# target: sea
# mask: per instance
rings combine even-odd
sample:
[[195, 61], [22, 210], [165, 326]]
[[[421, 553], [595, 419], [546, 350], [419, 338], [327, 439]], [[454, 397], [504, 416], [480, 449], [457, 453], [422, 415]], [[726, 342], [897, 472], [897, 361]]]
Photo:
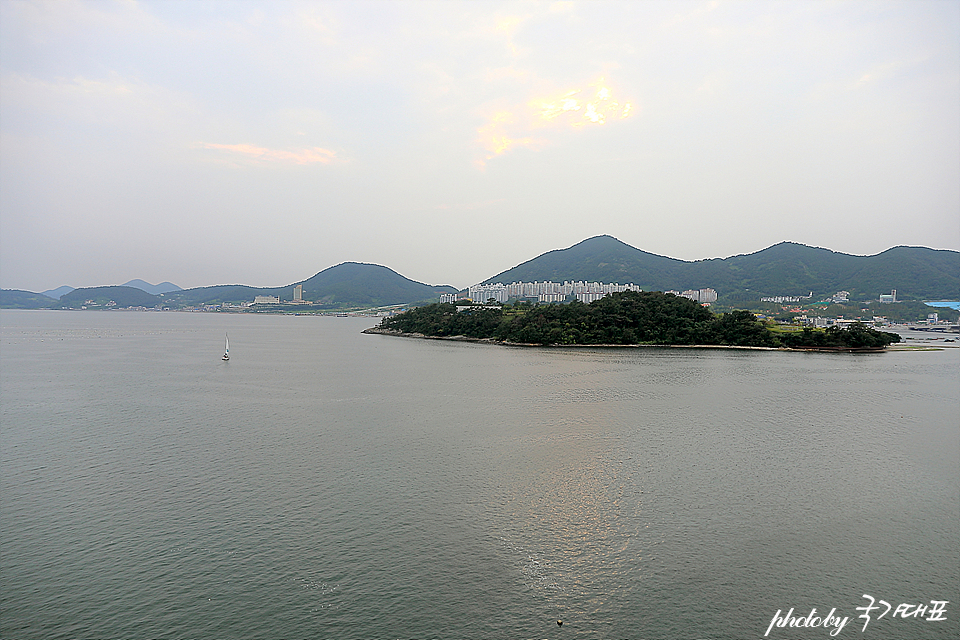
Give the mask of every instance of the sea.
[[[530, 348], [361, 334], [376, 318], [209, 313], [3, 310], [0, 317], [0, 633], [3, 639], [274, 639], [565, 639], [708, 640], [837, 638], [923, 640], [960, 638], [960, 350], [943, 342], [869, 354], [682, 348]], [[230, 361], [220, 359], [229, 334]]]

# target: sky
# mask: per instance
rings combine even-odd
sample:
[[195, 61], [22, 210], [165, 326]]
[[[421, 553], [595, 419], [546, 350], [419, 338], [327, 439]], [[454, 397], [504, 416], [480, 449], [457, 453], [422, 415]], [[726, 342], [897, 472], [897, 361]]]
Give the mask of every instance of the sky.
[[960, 251], [960, 0], [863, 1], [472, 2], [341, 2], [0, 0], [0, 287], [33, 290], [118, 284], [137, 278], [189, 288], [217, 284], [288, 285], [344, 261], [380, 263], [415, 281], [464, 288], [550, 250], [606, 233], [647, 252], [690, 261], [750, 253], [786, 240], [866, 256], [902, 244]]

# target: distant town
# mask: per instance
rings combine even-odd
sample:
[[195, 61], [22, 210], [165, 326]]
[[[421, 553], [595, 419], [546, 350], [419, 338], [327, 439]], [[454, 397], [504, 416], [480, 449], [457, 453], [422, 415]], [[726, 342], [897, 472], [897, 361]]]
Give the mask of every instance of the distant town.
[[[628, 284], [575, 281], [554, 282], [550, 281], [527, 282], [476, 284], [458, 293], [443, 294], [439, 296], [439, 303], [453, 303], [460, 309], [480, 306], [492, 308], [511, 302], [528, 302], [536, 304], [555, 304], [576, 301], [590, 303], [615, 293], [644, 290], [633, 283]], [[814, 295], [810, 292], [805, 295], [783, 295], [760, 297], [761, 302], [783, 305], [785, 311], [801, 314], [793, 320], [804, 326], [823, 328], [834, 326], [843, 328], [858, 322], [868, 321], [875, 326], [894, 325], [884, 316], [873, 316], [871, 320], [839, 317], [825, 317], [809, 315], [797, 305], [811, 303]], [[311, 301], [303, 300], [303, 285], [295, 285], [291, 300], [282, 300], [280, 296], [256, 295], [252, 301], [235, 303], [205, 304], [180, 309], [184, 311], [216, 312], [221, 311], [277, 311], [294, 312], [302, 305], [312, 305]], [[701, 289], [671, 290], [663, 292], [692, 300], [708, 307], [718, 300], [718, 293], [714, 288], [706, 287]], [[390, 305], [389, 307], [345, 312], [327, 312], [328, 315], [389, 317], [406, 310], [409, 305]], [[818, 301], [823, 304], [849, 304], [850, 291], [839, 291]], [[927, 314], [926, 320], [915, 323], [933, 328], [942, 324], [937, 312]], [[876, 301], [882, 304], [898, 303], [896, 289], [889, 294], [880, 294]], [[118, 308], [113, 300], [101, 306], [90, 300], [83, 308]], [[150, 310], [149, 308], [134, 307], [129, 309]], [[757, 316], [762, 319], [767, 317], [762, 313]], [[951, 330], [952, 326], [943, 325], [945, 329]]]
[[[524, 280], [478, 283], [457, 292], [453, 287], [426, 285], [407, 279], [384, 267], [359, 263], [344, 263], [324, 271], [303, 283], [267, 290], [238, 285], [184, 291], [169, 282], [154, 286], [142, 281], [130, 281], [124, 285], [52, 291], [41, 294], [5, 290], [0, 293], [0, 306], [7, 308], [40, 308], [207, 312], [240, 312], [389, 317], [431, 301], [454, 304], [458, 311], [498, 308], [508, 303], [553, 304], [576, 302], [590, 304], [613, 294], [645, 291], [640, 285], [596, 280]], [[664, 293], [688, 299], [705, 307], [718, 306], [722, 313], [745, 307], [761, 319], [785, 325], [843, 328], [858, 321], [878, 326], [910, 324], [925, 331], [957, 331], [957, 312], [952, 309], [931, 310], [939, 304], [926, 305], [912, 296], [902, 302], [896, 290], [865, 299], [862, 291], [839, 290], [831, 295], [783, 293], [755, 296], [745, 286], [721, 293], [709, 285], [682, 290], [668, 289]], [[782, 286], [766, 289], [772, 294]], [[648, 286], [647, 291], [663, 291]], [[152, 293], [146, 289], [163, 289]]]
[[[561, 303], [575, 300], [585, 303], [589, 303], [614, 293], [629, 291], [643, 291], [640, 287], [632, 283], [628, 284], [575, 281], [565, 281], [561, 283], [544, 281], [540, 282], [527, 282], [476, 284], [457, 294], [440, 294], [439, 302], [465, 305], [486, 304], [502, 304], [512, 301], [526, 301], [534, 303]], [[845, 327], [864, 320], [838, 317], [809, 316], [805, 314], [795, 318], [801, 325], [822, 328], [834, 326]], [[710, 287], [680, 291], [672, 290], [663, 292], [690, 299], [707, 307], [718, 300], [718, 292]], [[806, 295], [796, 296], [785, 295], [761, 297], [759, 301], [784, 305], [811, 302], [814, 293], [810, 292]], [[843, 304], [849, 302], [850, 291], [840, 291], [819, 301], [826, 304]], [[882, 304], [897, 303], [897, 292], [893, 289], [890, 294], [880, 294], [877, 301]], [[872, 316], [872, 324], [879, 326], [894, 325], [883, 316]], [[939, 313], [928, 313], [926, 320], [927, 326], [940, 324]], [[797, 313], [803, 312], [801, 308], [788, 309]]]

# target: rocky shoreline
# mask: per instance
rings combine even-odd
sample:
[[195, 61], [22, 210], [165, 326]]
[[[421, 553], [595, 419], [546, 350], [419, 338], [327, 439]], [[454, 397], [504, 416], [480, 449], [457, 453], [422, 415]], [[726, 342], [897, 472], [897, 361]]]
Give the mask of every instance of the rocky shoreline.
[[[385, 329], [378, 327], [372, 327], [362, 331], [361, 333], [368, 334], [386, 335], [400, 337], [415, 338], [431, 340], [440, 340], [496, 344], [514, 344], [512, 343], [504, 343], [491, 338], [474, 338], [466, 336], [430, 336], [420, 333], [408, 333], [390, 329]], [[540, 346], [538, 345], [524, 345], [527, 346]]]
[[829, 352], [847, 352], [872, 353], [885, 351], [887, 347], [858, 349], [852, 348], [824, 347], [798, 348], [724, 345], [674, 345], [652, 344], [584, 344], [546, 345], [535, 343], [522, 343], [499, 341], [492, 338], [475, 338], [461, 335], [455, 336], [431, 336], [420, 333], [409, 333], [378, 327], [371, 327], [360, 332], [365, 334], [386, 335], [399, 337], [463, 342], [482, 343], [504, 346], [527, 347], [572, 348], [668, 348], [701, 349], [751, 350], [808, 352], [812, 351]]

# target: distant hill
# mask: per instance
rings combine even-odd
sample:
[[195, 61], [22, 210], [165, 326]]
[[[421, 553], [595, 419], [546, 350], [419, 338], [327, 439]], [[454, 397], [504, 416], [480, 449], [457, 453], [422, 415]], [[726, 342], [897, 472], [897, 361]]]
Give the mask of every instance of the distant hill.
[[415, 303], [435, 300], [442, 293], [456, 293], [455, 287], [428, 285], [411, 280], [384, 266], [363, 263], [347, 262], [326, 269], [306, 280], [275, 288], [258, 288], [241, 285], [223, 285], [190, 289], [167, 293], [163, 297], [165, 304], [178, 304], [189, 305], [252, 302], [257, 295], [278, 296], [283, 302], [292, 300], [295, 285], [301, 284], [303, 288], [303, 299], [313, 303], [320, 308], [368, 307]]
[[218, 285], [183, 290], [169, 282], [153, 285], [141, 280], [133, 280], [124, 285], [73, 289], [62, 287], [50, 293], [62, 293], [58, 302], [55, 298], [24, 291], [4, 290], [0, 302], [3, 308], [115, 308], [135, 306], [153, 307], [158, 305], [171, 308], [229, 303], [253, 302], [257, 295], [276, 296], [286, 302], [292, 301], [294, 288], [298, 284], [303, 285], [303, 300], [310, 302], [315, 309], [332, 309], [421, 303], [435, 301], [441, 293], [456, 293], [455, 287], [429, 285], [411, 280], [384, 266], [362, 263], [348, 262], [328, 268], [305, 280], [281, 287], [261, 288], [244, 285]]
[[484, 283], [502, 283], [544, 281], [562, 282], [568, 280], [627, 284], [632, 282], [648, 290], [676, 289], [679, 285], [674, 282], [685, 279], [684, 269], [688, 262], [644, 252], [606, 234], [587, 239], [566, 249], [553, 250], [488, 279]]
[[590, 238], [566, 249], [551, 251], [488, 279], [483, 283], [581, 280], [603, 282], [633, 283], [648, 291], [697, 289], [709, 287], [717, 290], [723, 300], [755, 300], [762, 296], [813, 294], [822, 298], [842, 290], [850, 291], [852, 299], [874, 299], [896, 288], [901, 299], [960, 299], [960, 252], [916, 247], [895, 247], [874, 256], [856, 256], [794, 243], [784, 242], [755, 253], [724, 258], [689, 262], [648, 253], [606, 235]]
[[[133, 287], [154, 295], [175, 291], [183, 290], [178, 286], [169, 282], [165, 282], [155, 285], [153, 285], [141, 279], [133, 279], [119, 286]], [[42, 292], [43, 295], [59, 300], [62, 296], [75, 290], [75, 287], [65, 286], [60, 287]]]
[[135, 279], [127, 282], [121, 286], [127, 286], [137, 288], [154, 295], [182, 290], [181, 287], [169, 282], [164, 282], [154, 285], [140, 279]]
[[827, 296], [841, 290], [850, 291], [852, 299], [874, 299], [896, 288], [900, 299], [957, 299], [960, 294], [960, 252], [915, 247], [899, 246], [871, 256], [859, 256], [784, 242], [755, 253], [718, 260], [690, 263], [698, 277], [715, 277], [717, 284], [714, 288], [768, 295], [813, 292], [815, 296]]
[[63, 295], [72, 291], [76, 288], [68, 286], [60, 286], [58, 288], [41, 292], [43, 296], [44, 295], [55, 299], [59, 299]]
[[57, 304], [57, 300], [51, 297], [41, 294], [20, 290], [5, 290], [0, 290], [0, 308], [15, 309], [39, 309], [50, 308]]
[[106, 286], [102, 287], [79, 288], [63, 295], [55, 306], [59, 308], [80, 308], [84, 306], [91, 308], [154, 307], [162, 301], [160, 297], [146, 292], [134, 287], [122, 286]]
[[[437, 285], [429, 285], [411, 280], [384, 266], [364, 263], [348, 262], [328, 268], [299, 284], [303, 284], [303, 298], [323, 305], [342, 306], [380, 306], [410, 303], [434, 300], [442, 293], [456, 293], [457, 289], [451, 286]], [[293, 285], [288, 288], [292, 299]]]

